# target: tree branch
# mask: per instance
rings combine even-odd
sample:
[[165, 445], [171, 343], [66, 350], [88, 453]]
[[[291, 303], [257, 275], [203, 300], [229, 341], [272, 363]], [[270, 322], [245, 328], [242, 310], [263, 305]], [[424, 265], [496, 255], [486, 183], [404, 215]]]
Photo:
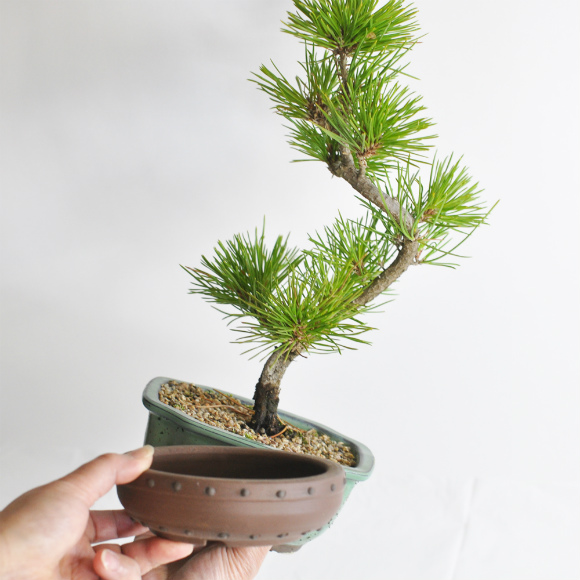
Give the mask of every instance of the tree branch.
[[409, 240], [405, 237], [396, 259], [376, 278], [375, 278], [359, 297], [353, 301], [354, 304], [362, 306], [366, 304], [374, 299], [383, 292], [405, 272], [409, 266], [415, 263], [419, 246], [419, 242], [414, 240]]
[[384, 211], [391, 214], [396, 221], [403, 221], [406, 228], [410, 233], [413, 229], [414, 221], [413, 217], [405, 208], [401, 207], [398, 201], [387, 194], [383, 194], [364, 172], [359, 172], [356, 168], [352, 154], [348, 146], [341, 144], [340, 149], [340, 159], [334, 163], [328, 164], [330, 172], [335, 176], [343, 178], [358, 192], [366, 199]]
[[[398, 201], [387, 194], [383, 194], [362, 170], [357, 170], [351, 151], [346, 145], [340, 145], [340, 157], [338, 161], [328, 166], [332, 174], [345, 180], [366, 199], [384, 211], [388, 213], [396, 220], [403, 223], [408, 231], [412, 233], [414, 225], [414, 218]], [[396, 258], [378, 277], [374, 279], [359, 297], [353, 303], [357, 305], [364, 305], [371, 301], [383, 292], [405, 272], [409, 266], [415, 263], [419, 247], [419, 241], [404, 238]]]
[[344, 96], [348, 96], [349, 92], [348, 87], [348, 61], [346, 52], [343, 50], [336, 50], [334, 53], [338, 76], [341, 82], [343, 92]]

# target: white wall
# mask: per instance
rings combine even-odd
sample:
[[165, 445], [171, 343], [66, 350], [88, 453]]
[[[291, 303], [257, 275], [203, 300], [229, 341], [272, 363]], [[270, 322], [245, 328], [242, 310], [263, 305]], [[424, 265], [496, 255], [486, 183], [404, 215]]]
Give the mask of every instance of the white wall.
[[[286, 144], [281, 120], [269, 111], [270, 102], [246, 79], [271, 57], [283, 70], [293, 71], [303, 49], [279, 28], [290, 0], [150, 1], [65, 1], [1, 0], [2, 52], [1, 361], [1, 506], [30, 487], [58, 476], [102, 451], [123, 451], [141, 444], [147, 417], [139, 397], [146, 382], [156, 375], [174, 376], [251, 396], [261, 363], [243, 358], [217, 312], [197, 297], [187, 295], [189, 280], [178, 264], [194, 265], [219, 239], [259, 226], [265, 214], [269, 233], [291, 233], [295, 243], [333, 219], [339, 208], [350, 215], [358, 211], [348, 186], [332, 179], [322, 164], [289, 164], [296, 155]], [[271, 555], [261, 573], [261, 578], [392, 578], [398, 580], [543, 580], [580, 578], [575, 552], [580, 533], [578, 266], [578, 6], [568, 0], [470, 2], [417, 0], [420, 22], [427, 35], [415, 50], [410, 71], [422, 80], [415, 84], [437, 125], [439, 152], [461, 154], [490, 201], [501, 200], [486, 228], [475, 234], [464, 249], [471, 257], [458, 269], [414, 268], [397, 286], [398, 298], [374, 318], [373, 347], [340, 356], [316, 357], [296, 363], [286, 377], [281, 406], [330, 425], [368, 444], [376, 454], [376, 474], [356, 490], [332, 531], [294, 556]], [[350, 525], [371, 524], [381, 532], [352, 532]], [[116, 504], [112, 494], [102, 504]]]

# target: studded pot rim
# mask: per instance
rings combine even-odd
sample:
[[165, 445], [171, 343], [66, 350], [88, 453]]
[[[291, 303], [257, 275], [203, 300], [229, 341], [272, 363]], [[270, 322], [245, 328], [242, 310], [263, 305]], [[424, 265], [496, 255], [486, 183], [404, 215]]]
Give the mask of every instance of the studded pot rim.
[[152, 467], [133, 482], [118, 486], [118, 496], [130, 515], [158, 535], [172, 539], [200, 544], [210, 541], [221, 542], [229, 546], [276, 545], [295, 540], [326, 525], [339, 510], [346, 481], [343, 467], [325, 459], [281, 451], [217, 446], [170, 446], [156, 448]]

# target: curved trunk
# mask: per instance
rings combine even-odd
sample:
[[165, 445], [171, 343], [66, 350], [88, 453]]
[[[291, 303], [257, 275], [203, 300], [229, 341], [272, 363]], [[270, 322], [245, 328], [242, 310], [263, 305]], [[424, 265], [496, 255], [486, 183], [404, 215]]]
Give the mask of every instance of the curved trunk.
[[410, 233], [414, 227], [414, 217], [392, 197], [380, 191], [378, 187], [368, 177], [363, 169], [360, 170], [356, 168], [352, 154], [347, 146], [341, 144], [340, 151], [340, 157], [336, 162], [328, 164], [328, 168], [332, 174], [345, 180], [359, 193], [366, 199], [384, 211], [390, 214], [397, 221], [404, 224]]
[[[387, 194], [383, 194], [373, 182], [367, 177], [363, 168], [357, 169], [350, 149], [345, 145], [340, 146], [340, 158], [334, 163], [329, 165], [329, 170], [336, 176], [345, 180], [366, 199], [390, 215], [397, 221], [404, 226], [408, 232], [413, 233], [415, 225], [415, 219], [398, 201]], [[375, 279], [353, 303], [360, 305], [364, 305], [371, 301], [382, 293], [406, 271], [408, 267], [416, 262], [416, 258], [419, 248], [419, 241], [412, 239], [404, 238], [401, 243], [398, 254], [391, 264]]]
[[301, 349], [287, 354], [275, 352], [270, 356], [265, 364], [258, 382], [255, 387], [254, 400], [254, 415], [249, 425], [257, 432], [274, 435], [280, 431], [282, 427], [277, 414], [279, 400], [280, 384], [283, 376], [290, 363], [300, 354]]
[[358, 298], [354, 300], [354, 303], [361, 306], [366, 304], [376, 298], [383, 292], [405, 272], [410, 265], [416, 263], [416, 258], [419, 247], [419, 241], [404, 239], [395, 260], [376, 278], [370, 284]]
[[[254, 399], [254, 415], [249, 425], [257, 432], [272, 435], [278, 434], [282, 427], [277, 414], [281, 381], [290, 363], [306, 349], [298, 346], [288, 354], [274, 352], [267, 360], [255, 388]], [[381, 192], [377, 187], [365, 174], [364, 169], [357, 169], [348, 146], [342, 145], [340, 149], [340, 159], [329, 165], [330, 171], [336, 176], [346, 180], [360, 194], [389, 214], [410, 232], [414, 230], [414, 219], [397, 200]], [[398, 254], [391, 264], [374, 280], [354, 302], [358, 305], [365, 305], [383, 292], [406, 271], [409, 266], [415, 263], [419, 245], [418, 241], [406, 238], [401, 241]]]

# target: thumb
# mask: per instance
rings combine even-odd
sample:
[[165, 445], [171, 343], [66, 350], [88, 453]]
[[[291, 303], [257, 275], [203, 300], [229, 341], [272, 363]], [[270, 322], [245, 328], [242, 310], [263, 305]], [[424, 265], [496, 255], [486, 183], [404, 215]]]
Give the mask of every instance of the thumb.
[[105, 495], [114, 485], [127, 483], [135, 479], [150, 467], [155, 449], [151, 445], [146, 446], [122, 455], [110, 453], [102, 455], [80, 467], [60, 480], [72, 486], [75, 490], [77, 495], [89, 509], [97, 500]]

